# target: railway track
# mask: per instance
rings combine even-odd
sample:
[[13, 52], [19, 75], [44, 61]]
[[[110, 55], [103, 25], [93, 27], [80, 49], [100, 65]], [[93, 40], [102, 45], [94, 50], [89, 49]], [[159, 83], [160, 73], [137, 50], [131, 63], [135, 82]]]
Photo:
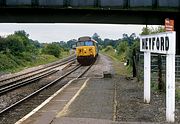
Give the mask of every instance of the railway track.
[[52, 74], [57, 72], [58, 71], [60, 70], [56, 69], [57, 67], [67, 64], [67, 63], [72, 64], [75, 60], [75, 58], [70, 58], [72, 59], [55, 64], [52, 65], [45, 68], [46, 67], [44, 67], [40, 69], [34, 70], [30, 72], [29, 72], [19, 75], [14, 76], [0, 81], [0, 95], [1, 95], [11, 90], [18, 88], [22, 86], [30, 83], [35, 81]]
[[[63, 75], [47, 84], [30, 94], [7, 107], [3, 109], [1, 109], [0, 113], [0, 117], [2, 121], [2, 122], [9, 123], [7, 119], [7, 117], [11, 116], [13, 114], [11, 113], [19, 114], [21, 115], [12, 116], [18, 119], [13, 120], [10, 121], [14, 123], [26, 114], [29, 113], [27, 112], [23, 114], [21, 114], [22, 110], [23, 112], [25, 108], [24, 108], [27, 104], [31, 106], [32, 106], [36, 107], [42, 102], [50, 96], [59, 89], [65, 85], [68, 81], [68, 80], [72, 80], [73, 78], [77, 78], [75, 79], [82, 77], [84, 73], [86, 73], [92, 65], [88, 66], [83, 66], [77, 65], [79, 66], [76, 66], [72, 69]], [[38, 101], [37, 103], [38, 105], [36, 106], [34, 105], [35, 104], [34, 101]], [[32, 108], [29, 112], [33, 109], [33, 107]], [[34, 103], [33, 104], [29, 104], [32, 103]], [[1, 120], [0, 122], [1, 124]], [[22, 107], [19, 107], [20, 106]], [[29, 107], [28, 108], [29, 110]]]
[[46, 66], [30, 71], [20, 74], [15, 75], [8, 77], [7, 77], [0, 79], [0, 88], [10, 84], [11, 83], [17, 81], [22, 80], [29, 77], [45, 72], [51, 69], [55, 68], [64, 64], [71, 61], [75, 61], [76, 59], [74, 55], [71, 56], [64, 59], [59, 62], [55, 62], [50, 64], [47, 64]]

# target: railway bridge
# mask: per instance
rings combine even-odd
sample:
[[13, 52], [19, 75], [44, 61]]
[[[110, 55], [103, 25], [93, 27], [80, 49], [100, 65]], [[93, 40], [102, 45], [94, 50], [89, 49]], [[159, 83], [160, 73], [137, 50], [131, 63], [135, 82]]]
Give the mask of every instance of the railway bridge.
[[[167, 18], [174, 19], [175, 23], [175, 30], [177, 33], [177, 46], [179, 45], [179, 39], [180, 31], [178, 22], [180, 22], [180, 18], [179, 14], [180, 10], [180, 0], [0, 0], [0, 23], [98, 23], [103, 24], [101, 23], [112, 24], [136, 24], [159, 25], [164, 25], [164, 19]], [[179, 48], [177, 47], [177, 54], [180, 54]]]

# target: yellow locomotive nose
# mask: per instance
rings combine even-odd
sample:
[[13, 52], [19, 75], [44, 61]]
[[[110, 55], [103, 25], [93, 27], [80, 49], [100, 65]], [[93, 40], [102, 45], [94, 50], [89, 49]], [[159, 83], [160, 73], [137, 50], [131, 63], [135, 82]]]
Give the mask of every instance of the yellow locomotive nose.
[[86, 47], [88, 46], [82, 46], [84, 47], [79, 48], [81, 47], [77, 48], [78, 57], [79, 56], [90, 56], [95, 54], [93, 50], [93, 47], [88, 47], [90, 46]]
[[89, 51], [90, 55], [93, 55], [93, 50], [90, 46]]
[[85, 36], [86, 37], [81, 37], [79, 38], [77, 43], [76, 44], [77, 48], [76, 46], [76, 52], [77, 60], [80, 64], [84, 65], [88, 65], [93, 62], [95, 62], [93, 61], [97, 58], [95, 57], [99, 54], [97, 53], [98, 51], [97, 42], [93, 39], [91, 37]]

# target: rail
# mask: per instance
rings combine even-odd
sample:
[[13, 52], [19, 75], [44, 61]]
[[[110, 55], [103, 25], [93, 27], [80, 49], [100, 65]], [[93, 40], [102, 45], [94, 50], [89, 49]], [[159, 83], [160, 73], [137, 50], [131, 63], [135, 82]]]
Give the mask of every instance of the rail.
[[[18, 105], [28, 99], [34, 96], [39, 93], [45, 89], [46, 89], [51, 86], [53, 85], [67, 76], [82, 66], [80, 65], [78, 65], [70, 71], [63, 75], [51, 82], [44, 86], [32, 93], [22, 99], [11, 105], [0, 111], [0, 115], [6, 112], [7, 111], [8, 111], [12, 108]], [[93, 64], [89, 66], [86, 67], [88, 68], [84, 68], [86, 69], [75, 78], [76, 79], [77, 79], [81, 77], [83, 76], [81, 75], [83, 75], [90, 69]]]

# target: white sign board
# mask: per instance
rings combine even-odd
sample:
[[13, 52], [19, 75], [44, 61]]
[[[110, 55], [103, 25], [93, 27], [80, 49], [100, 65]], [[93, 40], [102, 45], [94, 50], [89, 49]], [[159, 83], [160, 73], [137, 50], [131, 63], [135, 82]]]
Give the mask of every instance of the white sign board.
[[146, 52], [145, 51], [149, 52], [148, 51], [153, 53], [168, 54], [175, 54], [175, 32], [166, 32], [162, 33], [149, 35], [145, 35], [141, 36], [140, 45], [140, 51]]
[[175, 112], [175, 65], [176, 39], [176, 32], [172, 31], [174, 32], [168, 32], [150, 35], [144, 35], [140, 37], [140, 51], [144, 52], [144, 102], [146, 103], [150, 103], [150, 97], [151, 91], [150, 91], [151, 67], [151, 52], [154, 53], [166, 54], [166, 120], [169, 122], [174, 122]]

